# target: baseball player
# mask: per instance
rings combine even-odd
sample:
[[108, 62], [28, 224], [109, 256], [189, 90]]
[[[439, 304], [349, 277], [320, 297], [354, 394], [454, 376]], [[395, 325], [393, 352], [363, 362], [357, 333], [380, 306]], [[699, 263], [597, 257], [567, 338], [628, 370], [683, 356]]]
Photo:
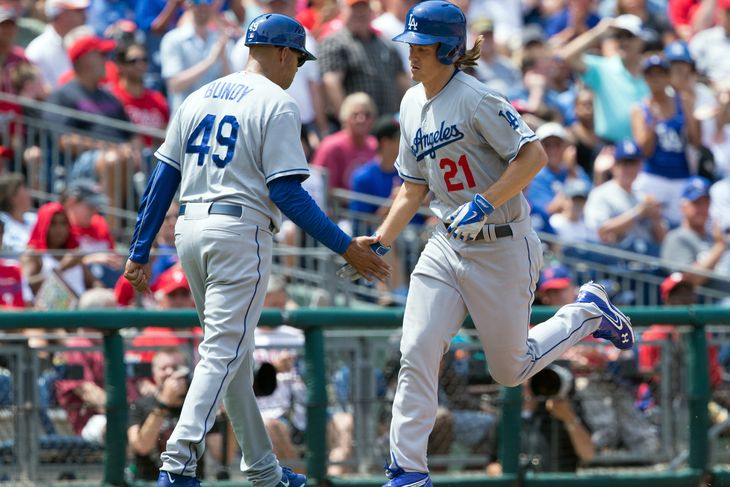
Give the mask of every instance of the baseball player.
[[263, 423], [252, 388], [254, 330], [262, 309], [272, 261], [272, 235], [279, 228], [282, 212], [325, 245], [342, 256], [363, 275], [386, 279], [391, 270], [370, 248], [378, 238], [362, 237], [351, 239], [323, 214], [300, 184], [309, 174], [300, 139], [300, 117], [294, 100], [285, 93], [299, 67], [315, 57], [304, 48], [305, 30], [295, 19], [279, 14], [265, 14], [252, 20], [245, 35], [251, 53], [245, 70], [216, 80], [195, 91], [183, 103], [170, 124], [165, 141], [155, 154], [159, 161], [152, 175], [141, 204], [124, 275], [139, 292], [148, 290], [150, 248], [179, 184], [180, 188], [180, 211], [175, 230], [175, 242], [205, 333], [199, 349], [200, 359], [184, 402], [180, 418], [161, 457], [162, 465], [157, 485], [167, 487], [199, 486], [195, 464], [204, 452], [204, 438], [223, 399], [242, 452], [241, 468], [255, 487], [302, 487], [307, 478], [279, 466]]
[[[521, 191], [546, 163], [546, 156], [537, 138], [506, 99], [459, 69], [474, 64], [479, 55], [481, 39], [467, 52], [465, 47], [466, 25], [464, 14], [456, 5], [440, 0], [417, 3], [408, 13], [404, 32], [393, 40], [410, 44], [410, 65], [413, 78], [418, 84], [408, 90], [401, 103], [401, 142], [396, 166], [404, 182], [395, 198], [390, 212], [375, 234], [380, 238], [374, 249], [383, 256], [417, 210], [429, 190], [434, 194], [429, 208], [443, 223], [436, 226], [412, 274], [405, 310], [400, 349], [402, 356], [390, 435], [391, 458], [386, 469], [388, 487], [431, 486], [426, 457], [427, 442], [436, 417], [438, 365], [467, 313], [471, 315], [486, 353], [492, 378], [509, 387], [522, 383], [589, 334], [609, 340], [620, 349], [632, 348], [634, 339], [629, 319], [610, 303], [604, 288], [595, 283], [582, 285], [576, 303], [562, 307], [553, 318], [528, 330], [531, 307], [542, 261], [540, 241], [530, 226], [529, 208]], [[354, 269], [345, 266], [340, 275], [354, 274]]]

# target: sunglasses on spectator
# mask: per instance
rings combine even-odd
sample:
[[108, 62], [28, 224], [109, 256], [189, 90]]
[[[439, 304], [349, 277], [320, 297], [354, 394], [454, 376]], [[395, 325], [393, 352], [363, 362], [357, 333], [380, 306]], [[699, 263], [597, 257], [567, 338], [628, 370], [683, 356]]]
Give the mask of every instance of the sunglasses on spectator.
[[132, 57], [134, 58], [129, 58], [124, 61], [126, 65], [127, 64], [147, 63], [149, 58], [145, 57]]

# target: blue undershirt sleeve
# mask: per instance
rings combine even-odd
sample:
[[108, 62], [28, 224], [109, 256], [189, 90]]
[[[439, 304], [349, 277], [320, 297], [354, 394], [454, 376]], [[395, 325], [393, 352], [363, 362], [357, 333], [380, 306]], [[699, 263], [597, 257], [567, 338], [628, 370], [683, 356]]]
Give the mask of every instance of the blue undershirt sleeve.
[[285, 176], [273, 180], [268, 183], [270, 198], [276, 205], [289, 219], [327, 247], [339, 254], [343, 254], [350, 244], [352, 239], [330, 220], [301, 185], [301, 179], [297, 176]]
[[181, 180], [181, 172], [165, 162], [158, 162], [150, 177], [143, 197], [141, 201], [130, 248], [129, 259], [141, 264], [147, 263], [152, 245], [176, 192]]

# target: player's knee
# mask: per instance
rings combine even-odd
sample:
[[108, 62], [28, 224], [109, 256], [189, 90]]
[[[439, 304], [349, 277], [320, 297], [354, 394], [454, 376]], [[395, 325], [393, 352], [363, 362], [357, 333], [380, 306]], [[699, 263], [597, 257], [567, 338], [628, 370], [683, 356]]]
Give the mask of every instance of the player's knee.
[[520, 385], [524, 380], [521, 373], [517, 370], [503, 369], [490, 369], [490, 373], [493, 379], [498, 383], [506, 387], [514, 387]]

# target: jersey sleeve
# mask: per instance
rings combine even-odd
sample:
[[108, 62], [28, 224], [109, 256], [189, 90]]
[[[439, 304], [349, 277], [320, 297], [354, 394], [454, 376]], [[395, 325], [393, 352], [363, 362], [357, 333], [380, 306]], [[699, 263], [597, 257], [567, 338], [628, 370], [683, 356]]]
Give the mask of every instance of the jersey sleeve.
[[401, 134], [398, 157], [394, 163], [399, 175], [403, 180], [411, 183], [427, 185], [428, 183], [426, 175], [422, 173], [418, 165], [417, 160], [411, 149], [409, 144], [402, 130]]
[[178, 109], [168, 127], [165, 139], [163, 143], [157, 150], [154, 155], [161, 161], [171, 166], [181, 172], [181, 162], [183, 158], [181, 136], [180, 115], [181, 109]]
[[[302, 146], [299, 142], [301, 131], [301, 125], [298, 113], [294, 105], [294, 110], [280, 112], [270, 118], [266, 126], [263, 142], [262, 157], [263, 172], [267, 184], [274, 179], [285, 176], [300, 175], [302, 180], [306, 179], [309, 175], [308, 164]], [[288, 138], [295, 140], [284, 140]]]
[[499, 95], [491, 93], [484, 96], [478, 105], [473, 118], [475, 131], [506, 161], [511, 162], [517, 155], [522, 145], [538, 139], [534, 133], [519, 115], [514, 107], [509, 103], [507, 99]]

